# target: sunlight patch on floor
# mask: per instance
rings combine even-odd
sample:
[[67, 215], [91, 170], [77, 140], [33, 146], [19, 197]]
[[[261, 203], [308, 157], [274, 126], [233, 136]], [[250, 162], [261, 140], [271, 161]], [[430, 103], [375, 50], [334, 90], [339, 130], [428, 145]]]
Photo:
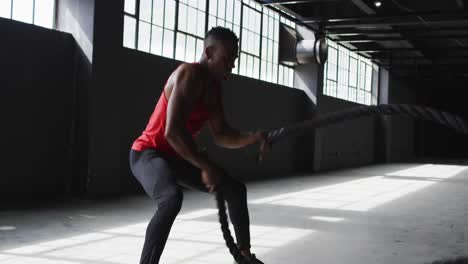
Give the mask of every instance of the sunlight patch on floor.
[[428, 164], [387, 174], [384, 176], [367, 177], [365, 178], [337, 184], [277, 195], [255, 200], [250, 203], [256, 204], [267, 204], [313, 208], [359, 211], [367, 211], [381, 205], [400, 198], [411, 193], [418, 191], [437, 183], [442, 179], [447, 179], [456, 175], [467, 168], [466, 166], [442, 165]]
[[[60, 264], [67, 264], [86, 263], [92, 261], [102, 261], [119, 264], [138, 263], [143, 245], [147, 223], [139, 223], [131, 225], [97, 231], [91, 233], [43, 242], [31, 244], [0, 252], [0, 262], [7, 264], [49, 263]], [[232, 259], [225, 245], [218, 221], [212, 222], [177, 219], [174, 223], [160, 263], [177, 263], [190, 264], [203, 263], [207, 264], [232, 263]], [[314, 230], [266, 226], [251, 225], [252, 249], [257, 255], [261, 255], [313, 233]], [[195, 214], [186, 214], [193, 218], [197, 214], [201, 217], [206, 214], [195, 211]], [[201, 212], [211, 212], [212, 209], [207, 209]], [[231, 233], [235, 234], [231, 224]]]

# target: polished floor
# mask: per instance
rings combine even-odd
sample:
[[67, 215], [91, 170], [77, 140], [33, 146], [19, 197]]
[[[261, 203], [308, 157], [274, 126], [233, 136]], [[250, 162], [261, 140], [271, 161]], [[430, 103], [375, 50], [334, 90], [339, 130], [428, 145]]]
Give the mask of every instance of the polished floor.
[[[447, 164], [425, 163], [379, 165], [258, 182], [248, 183], [248, 193], [251, 223], [252, 251], [267, 264], [312, 264], [377, 263], [387, 264], [404, 263], [408, 264], [429, 263], [437, 259], [468, 255], [468, 242], [465, 238], [468, 234], [468, 163]], [[0, 211], [0, 264], [22, 263], [75, 264], [79, 263], [98, 264], [138, 263], [146, 226], [155, 209], [151, 200], [143, 195], [103, 201], [78, 201], [47, 206], [41, 208]], [[217, 220], [214, 198], [208, 194], [186, 191], [182, 210], [175, 222], [160, 264], [217, 264], [232, 263], [232, 258], [225, 247]]]

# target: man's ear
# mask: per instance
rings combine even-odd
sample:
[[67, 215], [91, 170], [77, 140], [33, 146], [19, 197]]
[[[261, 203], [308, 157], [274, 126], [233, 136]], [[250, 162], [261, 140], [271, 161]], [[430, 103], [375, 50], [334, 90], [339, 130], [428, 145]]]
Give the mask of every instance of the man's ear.
[[213, 57], [214, 53], [214, 47], [212, 46], [207, 46], [205, 49], [205, 53], [208, 59], [211, 59]]

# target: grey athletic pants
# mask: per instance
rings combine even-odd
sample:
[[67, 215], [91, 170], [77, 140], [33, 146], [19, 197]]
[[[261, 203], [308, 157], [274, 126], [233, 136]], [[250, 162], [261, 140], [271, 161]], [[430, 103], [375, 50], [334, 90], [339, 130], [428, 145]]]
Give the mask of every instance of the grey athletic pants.
[[[201, 180], [201, 172], [199, 168], [195, 167], [187, 161], [171, 159], [155, 149], [147, 149], [142, 151], [138, 151], [131, 149], [129, 158], [131, 170], [134, 176], [142, 186], [145, 191], [156, 203], [156, 210], [146, 229], [145, 240], [141, 255], [140, 264], [157, 264], [162, 253], [171, 228], [174, 221], [181, 208], [183, 197], [181, 186], [200, 191], [209, 192]], [[241, 249], [250, 249], [249, 213], [248, 215], [246, 185], [225, 174], [218, 189], [223, 192], [228, 205], [229, 216], [233, 225], [238, 246]]]

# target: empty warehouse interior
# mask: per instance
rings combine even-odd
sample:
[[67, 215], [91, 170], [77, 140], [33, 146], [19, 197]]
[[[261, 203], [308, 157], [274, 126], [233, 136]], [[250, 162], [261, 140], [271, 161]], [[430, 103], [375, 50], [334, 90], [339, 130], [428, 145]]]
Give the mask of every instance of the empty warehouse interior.
[[[468, 109], [464, 92], [468, 79], [468, 1], [464, 0], [116, 0], [0, 0], [0, 76], [2, 91], [0, 102], [3, 124], [0, 134], [2, 153], [0, 188], [0, 263], [114, 264], [145, 263], [217, 264], [232, 263], [318, 263], [322, 264], [359, 263], [468, 263], [468, 125]], [[179, 185], [181, 207], [168, 228], [152, 225], [173, 204], [161, 202], [168, 190], [158, 180], [148, 189], [135, 174], [131, 160], [136, 140], [146, 132], [161, 100], [167, 99], [166, 111], [174, 111], [177, 93], [167, 94], [171, 86], [171, 76], [185, 66], [212, 65], [205, 38], [212, 28], [224, 28], [238, 37], [238, 45], [229, 76], [222, 80], [221, 103], [226, 124], [241, 133], [236, 147], [220, 146], [209, 119], [193, 137], [194, 144], [205, 154], [187, 154], [172, 141], [169, 145], [191, 166], [200, 168], [193, 176], [201, 183], [215, 167], [244, 187], [248, 213], [237, 208], [238, 192], [228, 188], [209, 193]], [[226, 231], [221, 229], [223, 213], [227, 215], [230, 235], [236, 244], [248, 229], [251, 255], [239, 255], [244, 248], [228, 249]], [[153, 180], [162, 177], [162, 170], [148, 163], [140, 170], [155, 172], [149, 178]], [[241, 210], [250, 221], [241, 229], [236, 210]], [[219, 192], [225, 194], [228, 208], [221, 208], [217, 200]], [[171, 161], [156, 153], [147, 159]], [[215, 66], [206, 66], [208, 76], [215, 73]], [[211, 163], [199, 167], [195, 157]], [[183, 167], [174, 162], [173, 172]]]

